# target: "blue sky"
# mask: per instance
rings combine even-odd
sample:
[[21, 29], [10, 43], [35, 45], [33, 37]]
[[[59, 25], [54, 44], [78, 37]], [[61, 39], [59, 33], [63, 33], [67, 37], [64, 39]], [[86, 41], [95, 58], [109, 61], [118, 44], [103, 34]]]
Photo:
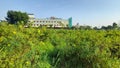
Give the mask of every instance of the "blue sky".
[[74, 18], [73, 19], [73, 24], [80, 23], [78, 24], [82, 25], [99, 26], [111, 24], [114, 22], [120, 23], [120, 0], [1, 0], [0, 5], [0, 19], [4, 19], [4, 17], [5, 17], [8, 10], [13, 10], [26, 12], [35, 14], [35, 17], [40, 18], [44, 18], [54, 16], [56, 17], [68, 19], [70, 17]]

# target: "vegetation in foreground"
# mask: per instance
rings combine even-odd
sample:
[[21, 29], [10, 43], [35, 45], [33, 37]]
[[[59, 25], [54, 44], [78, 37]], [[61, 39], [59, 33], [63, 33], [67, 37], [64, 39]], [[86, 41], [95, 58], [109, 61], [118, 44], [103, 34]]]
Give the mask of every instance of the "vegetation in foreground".
[[57, 30], [50, 30], [43, 27], [41, 28], [25, 28], [21, 25], [12, 25], [8, 24], [0, 23], [0, 68], [120, 68], [120, 31], [118, 30], [110, 30], [104, 31], [106, 30], [61, 30], [63, 29]]

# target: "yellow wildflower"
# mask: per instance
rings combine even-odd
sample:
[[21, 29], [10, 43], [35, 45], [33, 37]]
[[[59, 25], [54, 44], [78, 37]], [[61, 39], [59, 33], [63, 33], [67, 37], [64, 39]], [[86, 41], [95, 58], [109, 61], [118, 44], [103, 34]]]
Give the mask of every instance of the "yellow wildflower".
[[27, 64], [29, 64], [28, 60], [26, 63]]
[[38, 30], [38, 33], [40, 33], [40, 30]]
[[16, 31], [13, 31], [13, 34], [16, 34]]
[[29, 65], [31, 63], [28, 61], [26, 61], [26, 64]]

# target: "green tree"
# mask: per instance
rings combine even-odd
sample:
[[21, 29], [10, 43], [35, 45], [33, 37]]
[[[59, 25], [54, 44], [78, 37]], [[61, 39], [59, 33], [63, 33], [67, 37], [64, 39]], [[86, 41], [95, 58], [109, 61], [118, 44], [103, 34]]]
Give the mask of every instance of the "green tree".
[[99, 28], [95, 26], [95, 27], [92, 28], [95, 30], [99, 30]]
[[101, 28], [102, 30], [106, 30], [108, 28], [106, 26], [102, 26]]
[[91, 26], [86, 25], [84, 26], [80, 26], [79, 29], [84, 30], [88, 30], [92, 29]]
[[117, 23], [115, 21], [113, 24], [113, 29], [117, 29], [118, 27]]
[[27, 14], [27, 13], [19, 11], [13, 11], [11, 10], [7, 12], [7, 16], [6, 21], [7, 19], [8, 23], [13, 24], [18, 24], [18, 22], [21, 23], [23, 22], [25, 25], [27, 23], [29, 18]]
[[109, 25], [108, 24], [107, 29], [112, 29], [112, 27], [113, 26]]

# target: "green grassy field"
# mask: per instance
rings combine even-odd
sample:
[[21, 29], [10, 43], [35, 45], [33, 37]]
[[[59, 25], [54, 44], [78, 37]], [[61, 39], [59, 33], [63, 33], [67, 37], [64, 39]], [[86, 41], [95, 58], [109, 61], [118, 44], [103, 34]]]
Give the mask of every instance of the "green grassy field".
[[106, 30], [108, 31], [102, 30], [68, 30], [60, 29], [54, 30], [54, 29], [38, 28], [25, 28], [21, 25], [15, 25], [5, 24], [1, 23], [0, 26], [0, 68], [120, 68], [120, 30]]

